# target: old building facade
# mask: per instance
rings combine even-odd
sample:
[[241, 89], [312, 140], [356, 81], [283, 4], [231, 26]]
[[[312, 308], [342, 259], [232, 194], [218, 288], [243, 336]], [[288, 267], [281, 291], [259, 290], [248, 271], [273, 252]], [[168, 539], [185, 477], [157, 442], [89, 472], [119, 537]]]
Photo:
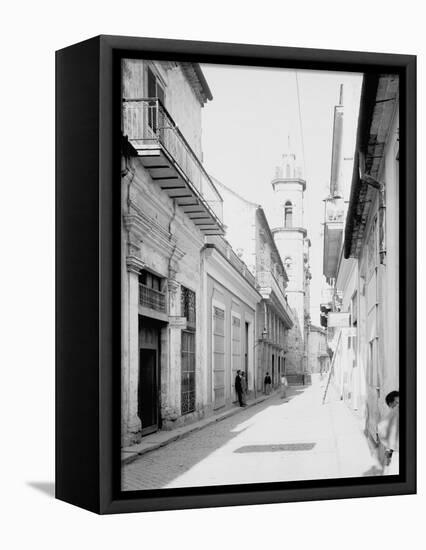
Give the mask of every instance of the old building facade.
[[266, 372], [270, 374], [274, 388], [279, 385], [281, 373], [293, 372], [288, 368], [289, 346], [288, 334], [296, 322], [295, 313], [289, 305], [286, 294], [288, 278], [264, 211], [262, 207], [245, 199], [216, 179], [215, 183], [223, 198], [224, 220], [227, 230], [227, 237], [240, 258], [244, 261], [255, 278], [256, 286], [262, 298], [257, 306], [255, 344], [257, 364], [253, 389], [258, 393], [263, 391]]
[[309, 373], [314, 374], [324, 374], [329, 371], [330, 359], [328, 351], [327, 336], [326, 330], [322, 328], [311, 324], [309, 328], [309, 349], [308, 353], [309, 361]]
[[122, 117], [123, 151], [121, 192], [122, 225], [122, 444], [127, 445], [160, 428], [168, 429], [204, 415], [205, 395], [202, 367], [206, 351], [202, 337], [202, 298], [204, 281], [200, 258], [206, 235], [222, 235], [224, 231], [221, 220], [221, 197], [199, 160], [201, 156], [201, 108], [212, 95], [198, 65], [185, 63], [153, 62], [135, 59], [123, 60], [122, 71], [123, 113]]
[[[399, 388], [399, 318], [398, 314], [399, 226], [398, 203], [399, 169], [398, 102], [399, 86], [398, 77], [394, 75], [364, 75], [362, 89], [353, 167], [351, 178], [348, 210], [343, 212], [341, 226], [342, 238], [335, 269], [335, 276], [331, 277], [337, 298], [331, 308], [330, 318], [338, 302], [343, 326], [332, 328], [334, 353], [332, 365], [333, 381], [342, 399], [364, 419], [366, 428], [373, 440], [377, 441], [377, 425], [387, 410], [384, 399], [388, 392]], [[325, 267], [330, 261], [331, 247], [325, 247]], [[327, 271], [326, 277], [334, 274]]]
[[245, 372], [249, 394], [253, 394], [256, 374], [255, 365], [254, 346], [256, 315], [256, 309], [261, 297], [256, 289], [255, 278], [244, 263], [236, 254], [228, 242], [221, 237], [209, 237], [202, 253], [205, 293], [205, 306], [204, 328], [206, 343], [206, 404], [211, 410], [215, 411], [231, 405], [237, 401], [235, 390], [235, 379], [238, 370]]

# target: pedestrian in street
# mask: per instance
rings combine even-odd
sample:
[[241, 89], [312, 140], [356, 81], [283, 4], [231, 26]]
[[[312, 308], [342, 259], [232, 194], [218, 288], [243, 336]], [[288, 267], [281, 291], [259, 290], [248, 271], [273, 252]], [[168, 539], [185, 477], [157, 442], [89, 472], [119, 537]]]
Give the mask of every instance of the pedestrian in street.
[[265, 394], [268, 395], [271, 393], [271, 385], [272, 383], [271, 378], [268, 371], [267, 371], [264, 380], [264, 382]]
[[383, 420], [378, 425], [378, 435], [381, 442], [385, 446], [383, 475], [395, 475], [399, 474], [399, 391], [393, 391], [385, 396], [385, 401], [390, 410]]
[[246, 405], [247, 405], [247, 380], [244, 371], [241, 371], [241, 378], [242, 392], [242, 396], [243, 404]]
[[284, 372], [281, 376], [281, 385], [282, 395], [282, 399], [284, 399], [286, 398], [288, 383], [285, 375]]
[[245, 406], [243, 401], [242, 388], [241, 371], [237, 369], [237, 372], [235, 380], [235, 389], [238, 399], [239, 404], [240, 408]]

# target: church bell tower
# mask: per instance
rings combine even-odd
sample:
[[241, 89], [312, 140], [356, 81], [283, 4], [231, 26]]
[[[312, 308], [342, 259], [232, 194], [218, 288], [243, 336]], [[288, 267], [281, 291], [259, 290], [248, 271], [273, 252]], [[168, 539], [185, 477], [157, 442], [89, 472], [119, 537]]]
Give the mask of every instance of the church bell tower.
[[288, 151], [282, 155], [281, 165], [276, 168], [275, 176], [271, 183], [274, 191], [274, 205], [272, 209], [271, 224], [275, 242], [286, 270], [289, 280], [286, 291], [289, 305], [295, 313], [298, 321], [301, 341], [299, 346], [301, 362], [307, 344], [306, 339], [306, 325], [309, 321], [309, 313], [307, 309], [309, 298], [309, 249], [310, 243], [304, 223], [303, 205], [306, 182], [303, 178], [301, 170], [296, 163], [296, 155], [291, 150], [289, 138]]

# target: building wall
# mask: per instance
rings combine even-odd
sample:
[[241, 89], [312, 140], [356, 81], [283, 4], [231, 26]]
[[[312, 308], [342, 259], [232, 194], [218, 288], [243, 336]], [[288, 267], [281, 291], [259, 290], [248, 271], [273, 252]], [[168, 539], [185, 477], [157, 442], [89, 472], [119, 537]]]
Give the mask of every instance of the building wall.
[[312, 373], [328, 372], [329, 364], [329, 358], [327, 354], [327, 339], [325, 331], [311, 330], [309, 334], [309, 372]]
[[[254, 336], [256, 303], [252, 298], [248, 304], [239, 294], [235, 294], [229, 290], [229, 283], [224, 272], [221, 283], [209, 274], [212, 270], [208, 260], [206, 264], [207, 274], [207, 305], [205, 317], [208, 337], [206, 345], [207, 353], [206, 369], [208, 381], [207, 401], [213, 411], [232, 405], [237, 399], [234, 384], [237, 370], [245, 370], [247, 375], [248, 390], [252, 392], [254, 388], [255, 369], [254, 352]], [[215, 354], [218, 350], [215, 340], [213, 325], [214, 308], [218, 308], [224, 312], [223, 364], [224, 368], [224, 399], [223, 403], [219, 400], [215, 401]], [[246, 323], [248, 323], [248, 348], [245, 340]], [[245, 357], [247, 352], [247, 370], [246, 372]], [[235, 321], [239, 322], [239, 327], [235, 327]], [[215, 269], [214, 274], [217, 278], [217, 273]]]
[[305, 285], [304, 281], [305, 277], [304, 268], [305, 270], [304, 257], [304, 236], [302, 231], [275, 231], [274, 236], [275, 242], [286, 269], [288, 280], [286, 291], [289, 304], [296, 313], [300, 331], [303, 335], [305, 311]]
[[[304, 339], [302, 331], [300, 329], [299, 325], [296, 321], [292, 328], [287, 331], [285, 361], [285, 370], [286, 374], [301, 374], [304, 370]], [[294, 316], [296, 319], [296, 312]]]
[[[150, 176], [138, 159], [123, 159], [122, 193], [121, 197], [122, 215], [121, 245], [122, 249], [122, 442], [125, 446], [140, 440], [144, 428], [138, 414], [139, 398], [139, 351], [142, 334], [155, 325], [160, 334], [158, 352], [158, 427], [169, 429], [205, 415], [205, 341], [202, 337], [202, 329], [204, 281], [200, 264], [200, 251], [204, 243], [204, 236], [184, 213]], [[165, 106], [194, 152], [201, 157], [201, 105], [178, 63], [126, 59], [122, 65], [122, 98], [138, 99], [147, 97], [147, 68], [151, 68], [165, 92]], [[195, 292], [196, 301], [195, 350], [195, 411], [182, 415], [181, 391], [182, 387], [181, 354], [182, 331], [187, 327], [181, 309], [181, 291], [183, 286]], [[161, 279], [167, 307], [163, 314], [139, 305], [139, 275], [142, 270], [148, 271]]]
[[165, 106], [187, 141], [200, 160], [202, 160], [202, 150], [201, 139], [202, 135], [201, 116], [201, 105], [196, 96], [192, 87], [183, 72], [179, 63], [164, 61], [152, 61], [136, 59], [123, 59], [122, 64], [122, 96], [127, 99], [148, 98], [147, 71], [149, 66], [161, 83], [165, 93]]
[[[399, 225], [398, 161], [397, 156], [399, 144], [398, 128], [399, 124], [397, 109], [389, 130], [380, 177], [385, 184], [386, 194], [385, 222], [382, 231], [380, 219], [379, 199], [378, 192], [375, 192], [359, 260], [360, 276], [359, 287], [364, 290], [365, 302], [364, 322], [366, 331], [360, 352], [363, 356], [366, 367], [366, 421], [371, 435], [375, 438], [378, 422], [388, 411], [385, 401], [386, 395], [391, 391], [399, 389], [399, 243], [398, 239]], [[384, 246], [387, 252], [381, 260], [380, 253], [381, 243], [383, 232], [385, 236]], [[377, 343], [377, 348], [371, 358], [371, 342], [374, 335]], [[371, 305], [375, 301], [377, 305], [375, 319], [371, 313]]]
[[[223, 199], [223, 219], [226, 226], [226, 237], [236, 252], [249, 268], [254, 276], [256, 273], [256, 242], [257, 238], [256, 231], [256, 216], [255, 216], [257, 205], [244, 199], [232, 191], [217, 180], [214, 180], [218, 190]], [[236, 219], [236, 213], [238, 213], [238, 217]]]
[[[137, 416], [137, 392], [139, 371], [138, 326], [140, 321], [143, 327], [143, 320], [139, 316], [139, 286], [138, 275], [126, 265], [126, 257], [133, 256], [139, 259], [143, 268], [164, 279], [166, 284], [169, 317], [161, 332], [161, 353], [160, 368], [161, 386], [160, 390], [161, 416], [163, 428], [170, 428], [180, 417], [180, 386], [181, 326], [175, 326], [175, 321], [180, 315], [180, 286], [183, 285], [196, 293], [197, 314], [196, 343], [197, 387], [201, 382], [202, 342], [199, 336], [201, 329], [201, 299], [200, 252], [204, 239], [202, 235], [189, 219], [152, 180], [144, 168], [137, 161], [122, 182], [122, 258], [122, 302], [123, 330], [122, 385], [123, 389], [122, 402], [123, 436], [125, 444], [140, 437], [141, 423]], [[202, 403], [197, 399], [198, 409]], [[141, 235], [139, 227], [144, 227]]]
[[[333, 362], [333, 383], [339, 394], [365, 421], [366, 426], [372, 437], [376, 438], [377, 424], [388, 410], [384, 400], [388, 392], [399, 389], [399, 246], [398, 238], [399, 230], [399, 221], [398, 163], [396, 159], [398, 151], [398, 111], [396, 110], [389, 132], [386, 144], [380, 180], [385, 183], [386, 193], [386, 216], [382, 232], [380, 226], [379, 192], [370, 189], [368, 199], [372, 202], [364, 233], [364, 238], [358, 260], [352, 259], [341, 261], [335, 288], [342, 293], [342, 311], [351, 312], [351, 327], [336, 331], [333, 345], [336, 356]], [[386, 253], [382, 262], [380, 255], [380, 242], [383, 234], [385, 235]]]
[[267, 333], [267, 338], [263, 342], [260, 338], [257, 342], [257, 391], [260, 393], [264, 391], [264, 380], [267, 371], [271, 377], [273, 387], [279, 387], [281, 374], [285, 372], [285, 359], [288, 346], [287, 330], [280, 316], [271, 306], [267, 300], [262, 300], [257, 307], [257, 334], [261, 334], [266, 327]]

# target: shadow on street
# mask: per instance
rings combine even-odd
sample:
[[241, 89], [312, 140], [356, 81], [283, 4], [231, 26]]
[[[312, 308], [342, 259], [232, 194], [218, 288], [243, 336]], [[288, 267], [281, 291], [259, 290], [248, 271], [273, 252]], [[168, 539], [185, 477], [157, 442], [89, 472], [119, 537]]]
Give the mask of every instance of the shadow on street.
[[315, 442], [311, 443], [278, 444], [264, 445], [249, 445], [241, 447], [235, 450], [234, 453], [246, 453], [269, 452], [273, 452], [306, 451], [310, 451], [315, 447], [316, 443]]
[[[149, 452], [132, 462], [122, 466], [122, 486], [124, 491], [158, 489], [166, 486], [232, 440], [250, 427], [254, 418], [260, 413], [270, 407], [285, 406], [286, 402], [299, 396], [305, 389], [289, 387], [286, 399], [277, 401], [279, 394], [266, 401], [243, 410], [237, 414], [214, 423], [200, 430], [189, 434], [163, 447]], [[257, 446], [248, 446], [248, 450], [242, 447], [240, 453], [259, 452], [279, 452], [297, 450], [290, 444], [284, 445], [268, 445], [258, 446], [261, 450], [253, 448]]]

